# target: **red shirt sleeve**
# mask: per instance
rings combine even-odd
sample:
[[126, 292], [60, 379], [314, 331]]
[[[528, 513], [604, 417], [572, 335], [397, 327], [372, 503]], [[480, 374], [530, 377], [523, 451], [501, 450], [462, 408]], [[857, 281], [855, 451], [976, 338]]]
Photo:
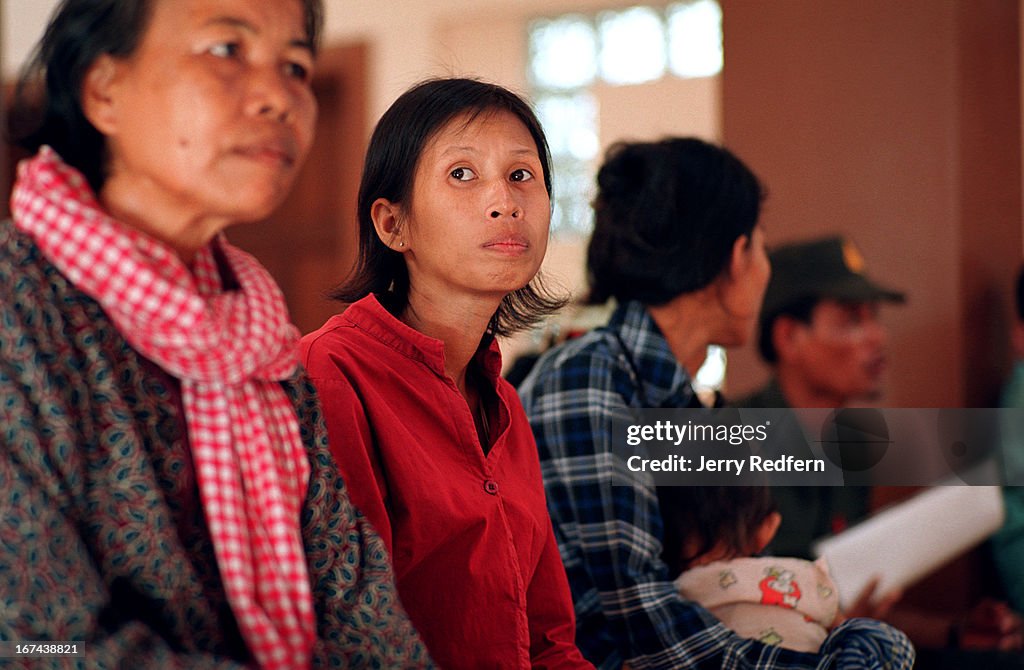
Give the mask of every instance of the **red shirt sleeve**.
[[594, 668], [582, 656], [575, 644], [575, 624], [573, 604], [565, 572], [553, 531], [549, 526], [547, 540], [532, 580], [527, 591], [527, 609], [530, 631], [530, 651], [532, 667], [545, 669], [582, 668]]

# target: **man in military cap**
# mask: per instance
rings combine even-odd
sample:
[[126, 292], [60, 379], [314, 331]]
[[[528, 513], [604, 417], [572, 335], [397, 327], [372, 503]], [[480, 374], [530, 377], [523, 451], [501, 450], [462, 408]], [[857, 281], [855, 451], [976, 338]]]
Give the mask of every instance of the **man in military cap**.
[[[879, 284], [865, 274], [863, 258], [850, 240], [835, 236], [779, 246], [770, 254], [772, 274], [763, 302], [759, 325], [759, 348], [762, 356], [773, 368], [773, 377], [764, 388], [735, 404], [741, 407], [788, 408], [839, 408], [880, 398], [886, 365], [887, 330], [878, 317], [881, 303], [903, 303], [904, 294]], [[886, 604], [873, 613], [905, 631], [916, 645], [926, 647], [952, 646], [979, 649], [1021, 649], [1021, 619], [1003, 603], [984, 599], [966, 612], [923, 609], [901, 603], [885, 615], [895, 596], [882, 594]], [[773, 487], [772, 492], [783, 522], [767, 551], [774, 554], [810, 558], [812, 540], [841, 530], [869, 515], [869, 488], [864, 486], [804, 487]]]
[[776, 249], [770, 256], [773, 270], [761, 311], [758, 342], [761, 355], [773, 368], [774, 375], [768, 385], [741, 403], [745, 406], [772, 407], [843, 407], [852, 403], [875, 400], [881, 395], [886, 359], [887, 331], [877, 316], [882, 302], [902, 303], [905, 295], [876, 283], [865, 274], [863, 257], [850, 240], [837, 236], [787, 245]]
[[[838, 408], [880, 397], [886, 365], [887, 331], [877, 316], [881, 302], [903, 303], [904, 294], [882, 286], [864, 274], [864, 259], [850, 240], [835, 236], [785, 245], [771, 252], [772, 276], [764, 298], [759, 325], [759, 349], [764, 360], [773, 366], [773, 375], [766, 387], [734, 404], [740, 407], [784, 408]], [[842, 530], [869, 513], [869, 488], [860, 486], [840, 487], [781, 487], [772, 489], [784, 521], [770, 548], [775, 553], [810, 558], [812, 540]]]

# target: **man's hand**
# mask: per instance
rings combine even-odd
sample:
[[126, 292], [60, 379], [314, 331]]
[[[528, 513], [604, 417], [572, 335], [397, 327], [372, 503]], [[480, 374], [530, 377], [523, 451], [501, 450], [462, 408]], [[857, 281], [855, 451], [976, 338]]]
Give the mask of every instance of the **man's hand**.
[[864, 588], [853, 605], [845, 611], [839, 611], [832, 627], [837, 626], [847, 619], [864, 617], [882, 620], [886, 620], [892, 608], [903, 596], [902, 590], [895, 589], [876, 597], [876, 592], [880, 582], [880, 577], [874, 577]]
[[952, 626], [950, 634], [950, 643], [962, 649], [994, 649], [1004, 651], [1016, 651], [1024, 648], [1024, 636], [1021, 617], [1010, 609], [1006, 603], [984, 598], [961, 619]]

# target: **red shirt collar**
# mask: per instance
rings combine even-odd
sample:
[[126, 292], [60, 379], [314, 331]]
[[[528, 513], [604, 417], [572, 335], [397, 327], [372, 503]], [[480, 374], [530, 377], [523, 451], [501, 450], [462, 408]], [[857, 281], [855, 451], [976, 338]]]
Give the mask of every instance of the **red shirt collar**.
[[[421, 362], [441, 377], [446, 376], [444, 346], [443, 341], [428, 336], [409, 326], [389, 312], [379, 301], [376, 296], [371, 294], [350, 305], [342, 315], [343, 319], [363, 330], [376, 339], [408, 357]], [[493, 382], [500, 375], [502, 360], [497, 339], [485, 334], [474, 360], [480, 365], [486, 377]]]

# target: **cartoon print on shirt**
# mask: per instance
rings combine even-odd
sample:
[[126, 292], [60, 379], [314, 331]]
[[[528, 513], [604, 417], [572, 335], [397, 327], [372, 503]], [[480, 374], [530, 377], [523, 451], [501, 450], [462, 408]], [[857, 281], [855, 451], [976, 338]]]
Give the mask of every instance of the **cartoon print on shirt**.
[[773, 628], [768, 628], [759, 635], [757, 639], [764, 644], [780, 646], [785, 639]]
[[801, 596], [800, 588], [794, 580], [795, 574], [791, 571], [773, 566], [766, 569], [766, 577], [758, 583], [762, 593], [761, 604], [774, 605], [790, 608], [795, 608]]

